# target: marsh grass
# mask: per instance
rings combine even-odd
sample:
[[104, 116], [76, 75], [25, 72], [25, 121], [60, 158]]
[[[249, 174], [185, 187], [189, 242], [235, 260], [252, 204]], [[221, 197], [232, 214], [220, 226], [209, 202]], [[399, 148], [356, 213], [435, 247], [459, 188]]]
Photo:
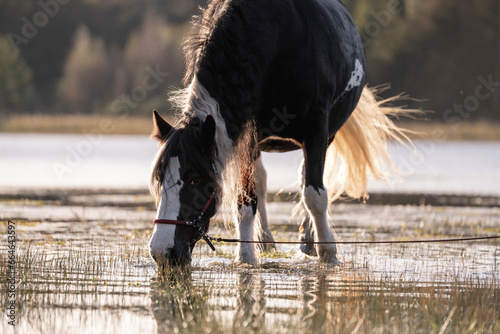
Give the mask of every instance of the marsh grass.
[[[318, 264], [316, 260], [300, 256], [295, 246], [279, 245], [275, 252], [263, 252], [259, 265], [251, 266], [233, 263], [235, 244], [214, 243], [218, 252], [213, 253], [202, 241], [196, 246], [191, 267], [171, 268], [159, 272], [147, 253], [147, 244], [151, 231], [149, 223], [130, 220], [119, 223], [117, 218], [97, 220], [91, 214], [94, 207], [89, 204], [82, 217], [60, 222], [52, 217], [58, 227], [45, 232], [47, 221], [17, 219], [16, 278], [17, 333], [126, 333], [131, 332], [208, 333], [500, 333], [500, 253], [497, 242], [466, 244], [406, 245], [383, 246], [347, 245], [338, 246], [342, 266], [334, 268]], [[443, 236], [471, 236], [498, 232], [498, 213], [497, 209], [444, 208], [343, 205], [335, 207], [339, 234], [345, 240], [384, 240], [388, 239]], [[0, 300], [1, 311], [6, 312], [7, 272], [6, 242], [0, 246]], [[293, 222], [282, 222], [271, 225], [277, 240], [295, 240], [298, 226]], [[214, 223], [213, 236], [230, 237], [231, 232]], [[355, 225], [342, 224], [342, 217], [352, 216], [354, 211], [358, 213]], [[0, 333], [12, 333], [5, 320], [0, 325]], [[73, 228], [82, 224], [94, 225], [97, 230]], [[6, 223], [0, 222], [0, 231], [5, 237]], [[285, 210], [289, 207], [281, 204], [276, 210]]]
[[[141, 286], [133, 283], [142, 283], [144, 278], [134, 270], [144, 259], [137, 248], [132, 248], [126, 251], [122, 249], [85, 249], [81, 247], [63, 246], [56, 244], [33, 245], [28, 242], [21, 245], [16, 254], [16, 276], [18, 281], [16, 290], [17, 300], [17, 305], [20, 310], [33, 308], [58, 295], [74, 296], [78, 295], [82, 296], [96, 294], [121, 291], [130, 287]], [[7, 271], [6, 260], [3, 256], [0, 261], [0, 272], [2, 279], [2, 292], [7, 291]], [[81, 307], [94, 307], [95, 305], [77, 303]], [[68, 306], [74, 303], [68, 302]]]
[[324, 322], [322, 328], [330, 328], [339, 333], [354, 331], [368, 333], [431, 333], [446, 330], [450, 333], [485, 332], [496, 333], [499, 328], [499, 307], [498, 282], [456, 282], [448, 284], [441, 284], [434, 282], [423, 283], [416, 281], [407, 281], [403, 280], [396, 282], [392, 280], [381, 279], [352, 292], [347, 289], [330, 303], [330, 312], [314, 314], [312, 323]]
[[[128, 310], [140, 314], [148, 320], [152, 314], [158, 332], [201, 333], [232, 331], [247, 332], [345, 333], [496, 333], [500, 331], [500, 288], [495, 264], [492, 277], [481, 279], [471, 273], [448, 273], [436, 272], [434, 279], [420, 279], [410, 275], [373, 272], [369, 267], [349, 260], [340, 268], [331, 268], [319, 265], [313, 261], [284, 262], [276, 261], [270, 256], [258, 266], [244, 266], [219, 264], [211, 267], [199, 267], [167, 268], [159, 273], [141, 247], [124, 243], [114, 247], [81, 247], [53, 245], [34, 245], [27, 242], [20, 245], [17, 257], [17, 303], [20, 316], [19, 321], [32, 322], [31, 328], [56, 328], [46, 321], [70, 321], [70, 317], [62, 318], [46, 317], [47, 313], [80, 310], [91, 310], [110, 313]], [[3, 256], [0, 260], [1, 295], [7, 291], [6, 260]], [[394, 255], [408, 256], [415, 248], [399, 250], [393, 249]], [[278, 251], [280, 257], [295, 258], [290, 252]]]
[[[104, 118], [109, 126], [105, 128], [107, 134], [114, 134], [149, 135], [152, 129], [152, 122], [150, 116], [136, 116], [120, 117], [109, 115], [56, 115], [41, 114], [37, 115], [12, 115], [4, 116], [0, 125], [0, 132], [43, 133], [80, 133], [88, 131], [101, 129]], [[433, 121], [423, 122], [398, 121], [398, 125], [411, 131], [410, 136], [414, 139], [445, 140], [477, 140], [496, 141], [500, 140], [500, 123], [483, 121], [471, 122], [463, 122], [459, 125]]]
[[425, 122], [420, 122], [401, 121], [397, 122], [398, 125], [413, 132], [411, 135], [412, 139], [424, 139], [441, 141], [442, 140], [451, 140], [455, 141], [460, 140], [471, 140], [494, 141], [500, 140], [500, 123], [496, 122], [491, 122], [484, 120], [480, 120], [478, 121], [465, 121], [458, 124], [433, 121]]
[[[104, 134], [113, 134], [146, 135], [150, 133], [152, 129], [152, 124], [151, 117], [141, 116], [136, 116], [120, 117], [108, 115], [48, 115], [41, 114], [37, 115], [14, 115], [6, 116], [0, 123], [0, 132], [35, 133], [59, 133], [78, 134], [89, 131], [100, 131]], [[102, 123], [104, 119], [106, 123]]]

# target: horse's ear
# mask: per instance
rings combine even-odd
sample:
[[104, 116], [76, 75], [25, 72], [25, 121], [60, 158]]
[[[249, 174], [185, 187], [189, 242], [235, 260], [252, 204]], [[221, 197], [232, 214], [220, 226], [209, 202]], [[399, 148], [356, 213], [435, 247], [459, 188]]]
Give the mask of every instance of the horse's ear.
[[162, 118], [159, 114], [155, 108], [153, 111], [153, 120], [154, 126], [153, 130], [151, 134], [151, 138], [155, 139], [161, 141], [159, 142], [165, 141], [165, 138], [172, 128], [172, 126]]
[[204, 149], [205, 148], [209, 150], [212, 148], [215, 142], [215, 136], [216, 126], [214, 118], [212, 116], [208, 115], [205, 121], [202, 126], [201, 131], [201, 138]]

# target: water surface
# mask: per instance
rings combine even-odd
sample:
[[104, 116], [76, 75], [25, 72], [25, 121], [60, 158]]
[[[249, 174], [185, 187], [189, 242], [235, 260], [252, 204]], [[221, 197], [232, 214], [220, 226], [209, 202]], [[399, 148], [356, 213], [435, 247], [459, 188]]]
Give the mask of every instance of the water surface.
[[[351, 333], [359, 324], [358, 333], [371, 333], [374, 328], [382, 332], [407, 332], [414, 326], [422, 326], [420, 332], [432, 331], [433, 326], [441, 327], [453, 306], [445, 306], [448, 300], [472, 294], [484, 298], [498, 295], [500, 272], [500, 253], [497, 242], [394, 245], [339, 245], [340, 266], [333, 268], [319, 264], [316, 259], [303, 256], [295, 245], [277, 245], [276, 252], [262, 253], [258, 266], [246, 266], [234, 262], [235, 244], [214, 243], [218, 252], [213, 253], [205, 243], [199, 242], [195, 248], [191, 269], [174, 275], [165, 281], [157, 275], [157, 267], [146, 252], [154, 209], [131, 205], [134, 199], [142, 201], [141, 195], [115, 195], [114, 202], [125, 204], [121, 206], [104, 206], [91, 195], [68, 196], [68, 204], [48, 201], [0, 201], [0, 232], [5, 236], [7, 224], [1, 220], [10, 219], [16, 222], [17, 314], [16, 333], [179, 333], [250, 332], [273, 333], [280, 331], [291, 333], [329, 332], [326, 328], [335, 328], [338, 333]], [[500, 233], [500, 212], [498, 208], [461, 208], [418, 206], [387, 206], [356, 204], [332, 205], [332, 223], [340, 240], [350, 241], [452, 237]], [[269, 203], [269, 212], [272, 230], [276, 240], [296, 240], [300, 217], [290, 215], [294, 203]], [[465, 321], [467, 328], [474, 323], [488, 333], [500, 323], [500, 311], [493, 302], [493, 317], [477, 320], [475, 316]], [[210, 234], [229, 238], [235, 234], [214, 221]], [[0, 321], [1, 333], [14, 333], [5, 321]], [[416, 315], [429, 313], [438, 319], [435, 323]], [[6, 255], [7, 243], [1, 243], [0, 252]], [[381, 315], [391, 314], [392, 322]]]
[[[113, 136], [46, 134], [0, 134], [0, 187], [17, 188], [72, 188], [76, 187], [91, 188], [147, 188], [151, 163], [156, 153], [157, 143], [144, 136]], [[396, 164], [405, 175], [401, 180], [392, 180], [389, 185], [370, 180], [367, 190], [379, 192], [496, 195], [500, 195], [500, 142], [446, 142], [416, 141], [418, 158], [410, 151], [400, 145], [395, 144], [390, 147], [391, 154]], [[298, 171], [302, 158], [302, 153], [297, 151], [283, 154], [263, 154], [264, 163], [268, 171], [269, 191], [299, 190]]]

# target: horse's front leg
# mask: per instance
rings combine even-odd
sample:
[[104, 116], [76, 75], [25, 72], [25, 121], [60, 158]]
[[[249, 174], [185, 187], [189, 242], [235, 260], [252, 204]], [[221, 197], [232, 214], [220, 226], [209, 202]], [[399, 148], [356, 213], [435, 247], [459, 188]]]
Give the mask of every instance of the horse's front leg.
[[[314, 238], [314, 230], [313, 223], [309, 214], [303, 203], [301, 201], [299, 209], [304, 216], [299, 229], [299, 233], [300, 249], [304, 254], [311, 256], [317, 256], [316, 248], [313, 243], [315, 239]], [[305, 184], [305, 162], [303, 161], [300, 168], [300, 184], [303, 185]]]
[[[242, 196], [239, 200], [239, 214], [237, 222], [237, 227], [238, 239], [245, 241], [253, 241], [255, 218], [257, 214], [257, 203], [258, 199], [255, 193], [254, 188], [255, 188], [253, 180], [245, 185], [247, 196]], [[251, 243], [238, 243], [236, 262], [251, 264], [257, 264], [257, 259], [255, 245]]]
[[337, 251], [334, 234], [328, 223], [328, 217], [327, 213], [328, 205], [328, 195], [323, 183], [323, 178], [325, 158], [328, 141], [326, 131], [321, 131], [321, 127], [319, 124], [317, 132], [306, 140], [303, 146], [305, 162], [304, 179], [302, 192], [303, 202], [312, 220], [315, 229], [314, 234], [314, 240], [317, 242], [324, 242], [329, 243], [316, 245], [316, 250], [321, 262], [332, 264], [338, 264], [337, 255]]
[[[239, 213], [238, 225], [237, 227], [238, 239], [245, 241], [253, 241], [253, 235], [254, 225], [256, 213], [256, 204], [245, 202], [244, 204], [240, 204]], [[236, 261], [238, 262], [250, 264], [257, 264], [257, 258], [256, 254], [255, 245], [250, 243], [239, 243], [237, 249], [237, 254]]]

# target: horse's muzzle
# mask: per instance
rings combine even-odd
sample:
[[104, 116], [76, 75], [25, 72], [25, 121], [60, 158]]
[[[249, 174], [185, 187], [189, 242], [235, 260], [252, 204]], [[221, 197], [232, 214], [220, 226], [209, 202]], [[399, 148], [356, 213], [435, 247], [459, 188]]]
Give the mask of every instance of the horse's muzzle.
[[164, 254], [155, 253], [157, 254], [151, 255], [159, 267], [170, 267], [185, 266], [191, 264], [191, 253], [188, 248], [187, 251], [179, 251], [174, 248], [170, 249], [167, 249]]

